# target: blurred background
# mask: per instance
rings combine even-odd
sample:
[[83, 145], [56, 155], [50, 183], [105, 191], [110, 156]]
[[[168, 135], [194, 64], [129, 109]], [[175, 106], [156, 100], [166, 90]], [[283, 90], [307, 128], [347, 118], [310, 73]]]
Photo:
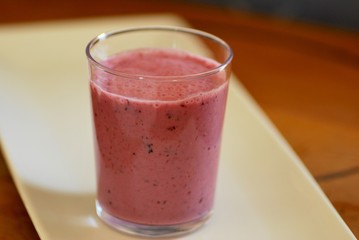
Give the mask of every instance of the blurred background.
[[[50, 19], [65, 15], [77, 17], [79, 13], [88, 16], [94, 14], [115, 14], [118, 12], [126, 12], [127, 6], [136, 6], [139, 12], [168, 10], [167, 6], [172, 3], [181, 6], [183, 2], [187, 5], [199, 5], [225, 9], [230, 11], [237, 10], [250, 13], [267, 15], [302, 22], [306, 22], [333, 27], [337, 27], [352, 31], [359, 32], [359, 0], [149, 0], [145, 1], [135, 0], [87, 0], [84, 6], [84, 1], [78, 0], [0, 0], [0, 8], [3, 12], [0, 16], [0, 22], [16, 20], [39, 19]], [[31, 10], [35, 8], [38, 16], [34, 16]], [[135, 13], [133, 7], [131, 7], [131, 13]], [[96, 9], [92, 8], [93, 4], [97, 6]], [[17, 12], [14, 16], [14, 11]]]
[[249, 12], [262, 13], [287, 18], [294, 20], [326, 25], [348, 29], [356, 31], [359, 31], [359, 0], [186, 0], [184, 1], [192, 2], [205, 3], [222, 7], [243, 10]]

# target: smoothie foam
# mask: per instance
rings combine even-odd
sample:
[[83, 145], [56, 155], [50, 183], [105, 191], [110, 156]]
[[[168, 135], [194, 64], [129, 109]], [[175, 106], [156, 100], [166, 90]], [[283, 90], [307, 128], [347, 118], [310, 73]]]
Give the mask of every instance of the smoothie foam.
[[131, 222], [149, 225], [170, 225], [188, 222], [198, 219], [208, 214], [213, 206], [221, 136], [228, 85], [224, 72], [196, 79], [169, 81], [165, 76], [177, 76], [205, 72], [218, 66], [216, 61], [175, 50], [141, 49], [119, 54], [101, 63], [108, 67], [129, 74], [143, 75], [146, 79], [150, 76], [164, 76], [154, 81], [114, 76], [103, 71], [96, 71], [96, 76], [91, 82], [91, 91], [94, 119], [98, 185], [98, 200], [103, 210], [115, 217]]

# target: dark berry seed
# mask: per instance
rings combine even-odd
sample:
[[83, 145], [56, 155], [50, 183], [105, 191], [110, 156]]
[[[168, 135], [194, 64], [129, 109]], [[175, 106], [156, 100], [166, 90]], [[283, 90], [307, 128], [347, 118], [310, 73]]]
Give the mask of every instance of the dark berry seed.
[[167, 130], [172, 131], [174, 131], [176, 128], [176, 126], [170, 126], [172, 127], [168, 127]]
[[153, 153], [153, 144], [147, 144], [147, 152], [149, 153]]

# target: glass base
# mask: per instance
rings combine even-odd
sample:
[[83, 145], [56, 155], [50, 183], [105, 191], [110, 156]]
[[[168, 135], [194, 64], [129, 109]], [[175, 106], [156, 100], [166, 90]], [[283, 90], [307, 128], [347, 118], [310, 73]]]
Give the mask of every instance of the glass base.
[[104, 211], [98, 201], [96, 201], [96, 211], [98, 216], [107, 224], [113, 228], [120, 231], [128, 234], [146, 237], [172, 237], [186, 234], [191, 232], [201, 227], [211, 216], [211, 212], [199, 219], [181, 224], [173, 225], [166, 225], [162, 226], [148, 225], [138, 224], [131, 222], [126, 221], [115, 217]]

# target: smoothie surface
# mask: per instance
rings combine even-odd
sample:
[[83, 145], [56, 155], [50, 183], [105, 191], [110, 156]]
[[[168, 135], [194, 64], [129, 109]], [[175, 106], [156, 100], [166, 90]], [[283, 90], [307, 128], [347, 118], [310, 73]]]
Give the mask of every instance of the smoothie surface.
[[[206, 92], [216, 88], [223, 84], [225, 80], [223, 71], [216, 74], [203, 74], [216, 68], [221, 64], [211, 59], [202, 57], [178, 50], [174, 49], [150, 49], [140, 49], [124, 52], [111, 57], [101, 63], [106, 67], [117, 72], [118, 76], [110, 74], [104, 74], [103, 71], [98, 71], [98, 77], [95, 82], [102, 90], [123, 96], [138, 98], [142, 100], [176, 100], [190, 97], [201, 92]], [[197, 77], [202, 73], [205, 77]], [[189, 76], [187, 79], [182, 76]]]

